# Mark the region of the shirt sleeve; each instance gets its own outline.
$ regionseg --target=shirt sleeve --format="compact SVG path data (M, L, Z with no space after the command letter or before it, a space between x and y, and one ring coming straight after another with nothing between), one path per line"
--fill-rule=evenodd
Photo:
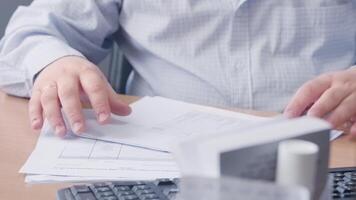
M5 32L5 34L0 43L0 88L7 93L18 96L29 97L32 89L34 76L49 64L62 57L71 55L84 57L95 63L99 62L109 53L113 43L112 35L119 29L119 12L121 5L121 0L34 0L30 6L26 7L22 6L17 9L13 15Z

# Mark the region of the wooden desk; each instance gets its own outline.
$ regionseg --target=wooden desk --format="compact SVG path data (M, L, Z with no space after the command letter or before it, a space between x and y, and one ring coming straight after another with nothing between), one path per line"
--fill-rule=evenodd
M38 132L31 130L28 119L27 104L27 100L8 96L1 92L0 93L0 199L41 199L46 200L55 198L56 191L60 188L67 186L69 184L53 184L29 185L24 183L24 176L17 172L24 163L34 148L38 137ZM331 158L330 167L337 167L356 166L356 142L349 141L344 138L340 138L332 143ZM137 98L133 97L122 96L121 98L128 103L137 100Z

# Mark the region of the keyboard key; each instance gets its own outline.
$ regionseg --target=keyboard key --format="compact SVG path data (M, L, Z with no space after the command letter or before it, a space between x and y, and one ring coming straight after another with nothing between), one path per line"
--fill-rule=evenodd
M108 197L116 195L111 191L107 191L109 192L100 192L99 191L98 196L103 197Z
M344 180L349 179L345 177L334 177L333 181L336 183Z
M108 187L96 187L96 191L99 192L107 192L112 190Z
M136 191L135 192L139 190L143 190L150 189L150 187L146 185L135 185L132 189L132 191Z
M356 187L356 182L347 182L349 183L344 183L347 185L351 187Z
M140 196L146 194L151 194L155 192L151 189L147 189L145 190L138 190L137 189L136 194Z
M115 186L114 188L118 190L119 191L129 191L132 189L128 186Z
M157 179L155 182L156 185L159 186L165 186L174 185L175 184L172 180L168 179Z
M335 192L333 193L332 194L332 198L340 198L340 194Z
M70 189L68 188L69 189L64 189L60 190L62 197L66 198L64 199L67 200L75 200L75 198L72 193ZM60 197L59 198L60 200Z
M75 199L78 200L96 200L96 198L93 193L89 192L91 193L79 193L75 195Z
M136 195L127 195L129 196L124 196L120 197L120 200L139 200L139 197Z
M150 200L159 199L159 198L156 194L152 193L153 194L148 194L142 195L141 194L140 199L145 200Z
M91 192L88 186L84 185L76 185L74 186L73 186L70 188L72 193L75 195L78 193L82 193L85 192L83 193L87 192Z
M345 192L344 195L344 197L349 197L347 198L352 197L356 197L356 192Z
M178 193L179 191L178 187L170 187L172 188L167 188L163 190L163 194L166 195Z
M99 182L91 184L95 187L104 187L108 186L108 184L104 182Z
M334 173L334 177L343 177L345 175L342 173Z
M136 195L133 191L124 191L116 193L117 196L123 196Z
M114 196L109 196L111 197L106 197L100 198L97 200L118 200L118 198Z

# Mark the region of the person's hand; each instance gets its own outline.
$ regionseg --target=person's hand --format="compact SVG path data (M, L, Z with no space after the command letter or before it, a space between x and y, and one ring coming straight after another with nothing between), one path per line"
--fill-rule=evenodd
M354 136L356 136L356 124L355 120L356 114L356 68L352 68L347 70L329 73L320 76L306 83L300 88L298 90L295 95L285 109L284 114L289 117L296 117L301 115L306 111L307 116L308 115L326 119L334 128L336 128L349 123L350 133Z
M81 100L86 96L96 113L98 122L102 124L109 120L111 112L120 115L128 115L131 111L130 107L119 100L114 91L109 85L101 71L95 65L83 58L71 56L61 58L49 65L40 73L35 81L29 105L29 114L31 125L33 129L39 129L43 126L44 119L48 119L50 125L54 128L55 132L58 136L64 136L67 131L65 125L61 111L62 108L69 121L72 131L76 133L79 133L85 130L85 120L81 112L82 106Z

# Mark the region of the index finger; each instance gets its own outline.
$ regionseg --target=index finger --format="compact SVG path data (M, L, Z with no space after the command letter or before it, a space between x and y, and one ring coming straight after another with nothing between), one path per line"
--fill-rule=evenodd
M302 115L304 111L318 99L331 85L330 77L328 76L321 76L304 84L301 88L299 88L294 96L291 100L290 102L285 109L284 114L288 117L296 117Z

